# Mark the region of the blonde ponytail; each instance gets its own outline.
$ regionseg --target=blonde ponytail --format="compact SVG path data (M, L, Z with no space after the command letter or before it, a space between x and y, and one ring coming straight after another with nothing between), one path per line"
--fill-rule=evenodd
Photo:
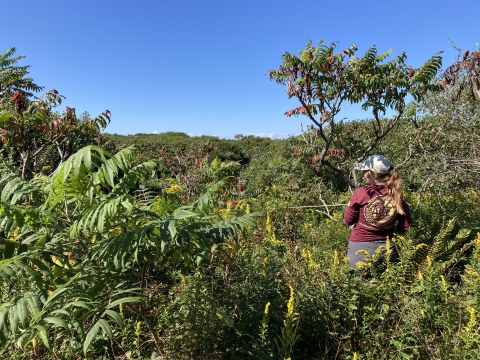
M404 201L404 192L400 175L397 169L393 168L390 173L390 176L388 180L386 180L386 185L389 191L389 195L394 199L397 205L397 210L399 214L403 215L404 211L402 205Z
M380 178L383 183L387 186L389 195L393 198L396 203L397 212L402 215L405 214L402 204L404 201L404 192L401 179L400 174L397 169L392 167L389 174L379 174L375 173L375 178Z

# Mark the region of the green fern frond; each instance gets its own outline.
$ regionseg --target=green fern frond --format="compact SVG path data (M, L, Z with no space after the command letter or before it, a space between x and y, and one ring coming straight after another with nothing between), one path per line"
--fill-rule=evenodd
M453 266L459 262L461 258L465 253L467 251L475 245L476 241L476 239L465 244L459 249L453 253L449 260L443 263L439 271L444 274L449 268Z
M451 219L441 228L439 232L433 239L431 243L423 243L411 236L411 232L407 231L406 237L397 237L395 242L399 251L400 259L400 265L404 270L405 278L407 282L413 282L417 277L418 271L423 272L429 264L434 262L441 265L436 267L435 271L439 274L443 274L449 268L457 264L462 255L475 244L476 240L469 241L471 231L467 229L462 229L455 233L456 219Z
M429 247L428 256L433 259L437 259L439 257L445 252L446 248L446 243L450 236L451 236L455 226L456 219L454 218L449 220L446 225L441 228L439 233L434 239L432 243Z

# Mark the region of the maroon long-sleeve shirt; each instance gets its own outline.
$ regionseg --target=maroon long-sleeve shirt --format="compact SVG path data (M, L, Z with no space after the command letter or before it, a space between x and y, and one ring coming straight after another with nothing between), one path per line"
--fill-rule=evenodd
M402 202L402 207L405 214L401 215L396 211L396 203L388 194L388 188L383 185L368 185L355 190L345 211L344 216L344 220L347 225L354 225L352 232L350 236L350 241L359 242L384 240L388 237L392 239L394 231L401 234L405 232L412 222L409 208L406 202Z

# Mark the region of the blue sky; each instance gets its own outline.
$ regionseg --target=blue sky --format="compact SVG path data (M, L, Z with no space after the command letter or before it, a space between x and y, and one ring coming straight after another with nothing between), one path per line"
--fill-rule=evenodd
M474 49L480 41L480 33L476 30L480 5L479 0L435 1L350 1L283 1L238 1L202 0L152 1L96 0L49 2L26 0L20 3L12 1L2 3L2 35L0 39L0 54L12 47L17 47L17 54L27 55L21 64L31 65L30 76L47 90L56 89L66 97L65 105L76 108L77 114L88 111L94 116L109 108L113 120L106 130L110 133L129 134L173 131L231 137L237 134L273 135L298 134L308 123L307 118L287 118L283 113L299 104L287 98L284 87L269 80L266 71L280 67L282 54L286 51L295 53L306 45L309 37L316 45L321 37L328 43L338 41L339 50L356 43L361 54L374 43L381 52L393 47L393 55L405 50L410 65L419 66L439 50L444 50L444 66L448 66L457 55L447 39L451 39L463 49ZM370 116L358 107L347 107L341 115L350 119L362 119Z

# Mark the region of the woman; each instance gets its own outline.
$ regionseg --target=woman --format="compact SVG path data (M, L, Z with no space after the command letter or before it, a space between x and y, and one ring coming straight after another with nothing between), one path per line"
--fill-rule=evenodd
M366 250L371 257L380 246L385 246L387 237L392 239L394 232L403 234L412 222L408 205L404 199L404 193L399 173L383 155L370 155L364 163L355 163L355 170L362 170L367 185L355 190L344 213L344 220L346 224L353 227L349 242L347 257L350 259L350 266L355 268L357 262L364 261L365 254L358 250Z

